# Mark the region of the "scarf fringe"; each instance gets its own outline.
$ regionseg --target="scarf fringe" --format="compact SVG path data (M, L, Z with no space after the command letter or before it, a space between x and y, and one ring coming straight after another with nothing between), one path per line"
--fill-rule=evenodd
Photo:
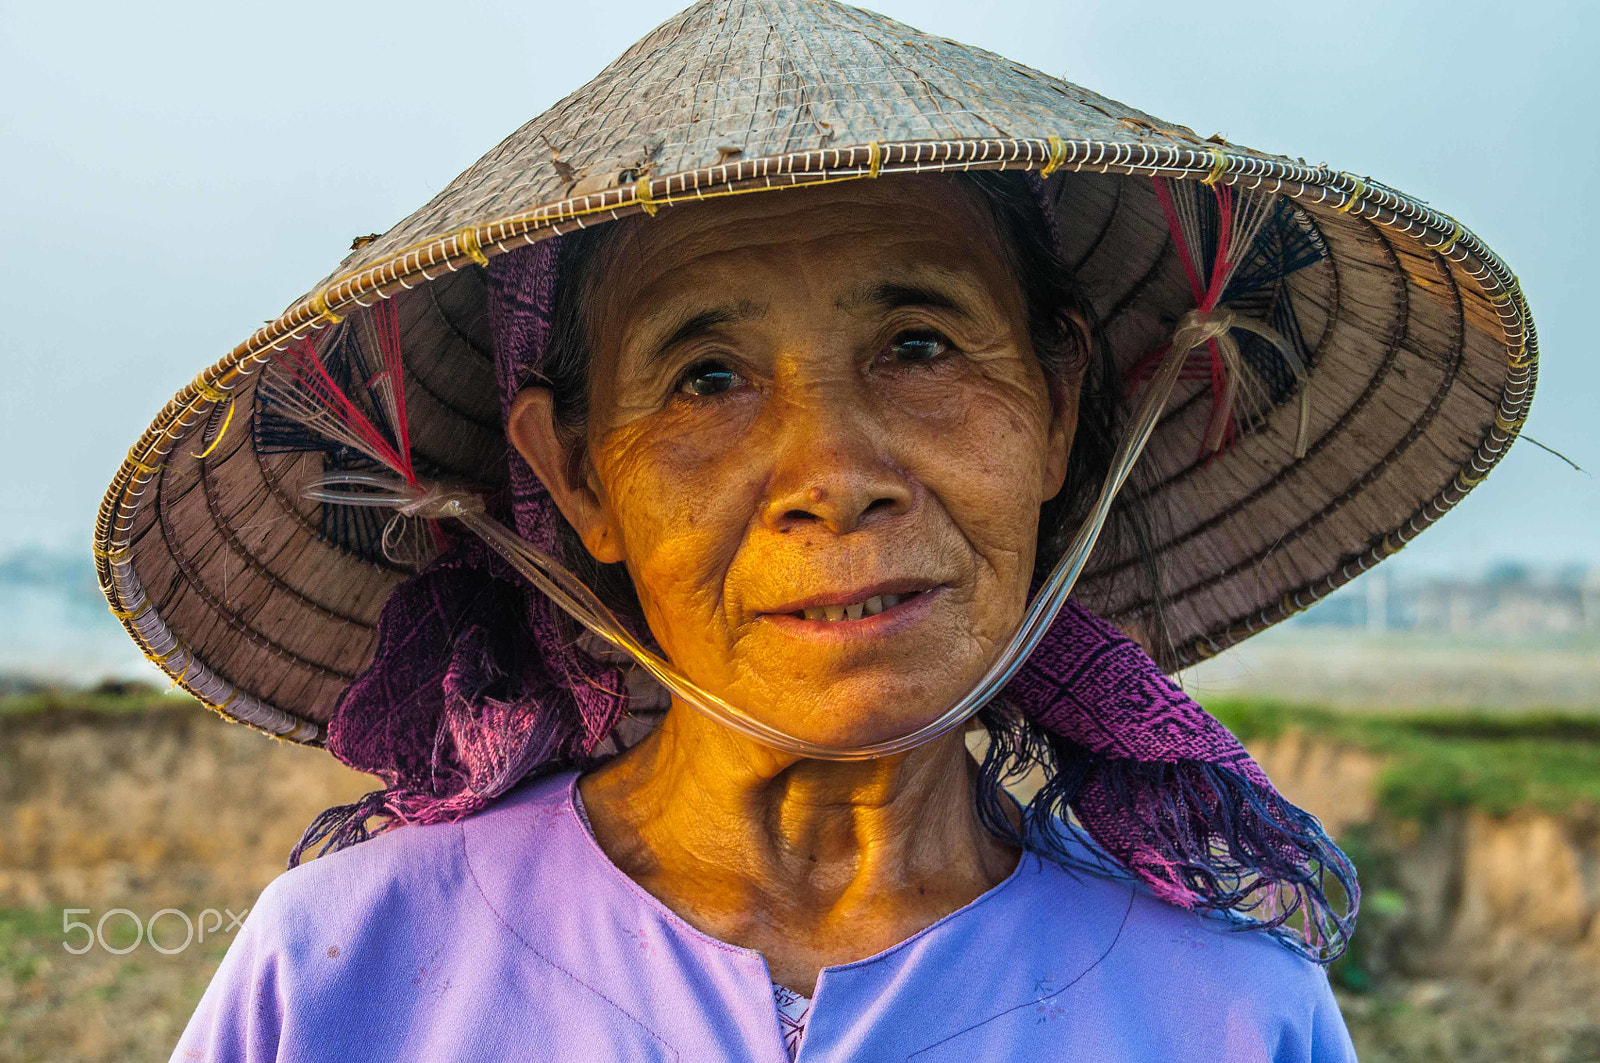
M1062 770L1036 798L1029 811L1053 813L1031 817L1046 844L1063 861L1094 872L1134 876L1162 900L1190 909L1217 911L1243 929L1266 930L1298 953L1318 963L1331 963L1346 950L1357 921L1360 893L1354 865L1327 834L1316 817L1285 800L1278 792L1224 765L1191 760L1156 762L1085 755L1079 770ZM1078 823L1063 815L1070 806Z
M320 842L322 847L315 852L317 857L344 849L369 839L378 833L382 833L397 822L393 819L370 831L365 823L375 815L395 815L386 806L390 791L385 789L370 792L355 802L331 807L318 814L307 827L299 841L290 852L287 863L288 870L298 866L305 851Z

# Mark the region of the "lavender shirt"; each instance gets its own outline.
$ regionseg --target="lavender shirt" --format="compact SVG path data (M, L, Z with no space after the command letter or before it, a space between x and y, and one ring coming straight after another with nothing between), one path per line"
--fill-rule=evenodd
M788 1063L767 964L760 953L715 940L689 926L617 869L599 849L575 807L575 773L565 773L518 786L482 812L459 822L400 829L289 871L265 888L199 1004L172 1057L178 1063L260 1063L267 1060L428 1061L578 1060ZM1152 898L1126 883L1068 871L1030 852L1007 879L966 906L881 954L822 970L797 1056L800 1063L849 1060L984 1061L1345 1061L1355 1056L1323 970L1257 932L1241 932Z

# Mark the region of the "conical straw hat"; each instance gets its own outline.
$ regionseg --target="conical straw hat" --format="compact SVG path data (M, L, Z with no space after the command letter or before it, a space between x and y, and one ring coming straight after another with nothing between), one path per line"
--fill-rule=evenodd
M1125 365L1170 339L1174 322L1195 304L1151 177L1285 196L1326 256L1287 278L1310 364L1309 421L1302 434L1298 404L1284 401L1219 454L1199 454L1211 403L1200 384L1181 385L1144 458L1177 664L1196 662L1300 611L1402 547L1461 500L1507 450L1528 413L1537 364L1534 328L1514 275L1486 245L1451 217L1375 181L1207 138L995 55L827 0L704 0L654 30L589 83L514 133L417 211L348 257L329 277L180 391L132 448L101 507L95 540L99 579L114 612L153 661L208 706L274 735L315 744L341 690L369 661L382 602L407 575L302 492L323 470L323 455L274 449L257 392L277 349L330 326L360 337L380 300L393 299L405 354L413 452L451 481L482 482L505 464L480 269L489 257L558 233L685 201L841 180L895 180L906 174L986 168L1027 169L1047 177L1069 263ZM1134 610L1111 577L1132 559L1095 556L1077 594L1111 616Z

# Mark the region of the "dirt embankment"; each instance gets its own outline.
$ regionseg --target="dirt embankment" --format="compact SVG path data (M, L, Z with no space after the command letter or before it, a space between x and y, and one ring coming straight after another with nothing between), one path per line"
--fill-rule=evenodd
M1536 1060L1551 1063L1600 1062L1600 809L1576 807L1561 815L1526 810L1498 817L1469 809L1446 812L1427 824L1388 817L1377 800L1384 762L1370 753L1290 732L1253 745L1252 752L1288 797L1315 813L1358 861L1364 892L1361 924L1343 981L1387 991L1344 996L1346 1016L1363 1035L1363 1060Z
M274 741L244 727L228 725L190 704L128 713L52 710L0 717L0 908L97 907L113 903L153 911L165 903L247 907L265 883L284 869L286 855L310 820L327 806L350 801L376 786L376 780L343 767L323 752Z
M1390 820L1381 810L1376 796L1383 760L1362 750L1335 746L1294 731L1254 746L1257 759L1290 799L1317 814L1334 837L1362 836L1368 846L1378 847L1377 890L1399 890L1412 916L1412 945L1433 952L1446 944L1479 947L1492 940L1516 938L1565 947L1600 968L1600 809L1574 809L1562 816L1526 810L1498 818L1471 809L1445 814L1430 824Z

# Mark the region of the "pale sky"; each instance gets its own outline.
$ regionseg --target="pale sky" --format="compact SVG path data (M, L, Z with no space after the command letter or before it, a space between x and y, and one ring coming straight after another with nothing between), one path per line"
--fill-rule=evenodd
M517 127L578 86L681 5L611 0L604 5L496 2L44 4L3 1L0 18L0 353L1 553L30 543L88 551L96 506L125 451L174 391L332 270L355 234L387 230ZM925 30L993 50L1201 132L1375 177L1463 219L1518 271L1540 333L1543 364L1527 435L1564 452L1591 472L1583 475L1524 441L1461 506L1401 555L1407 568L1466 568L1503 554L1545 563L1600 562L1600 364L1594 352L1598 170L1592 47L1600 37L1600 7L1587 0L1356 0L1336 5L1237 0L1223 5L1154 0L1032 0L992 3L879 0L873 8Z

